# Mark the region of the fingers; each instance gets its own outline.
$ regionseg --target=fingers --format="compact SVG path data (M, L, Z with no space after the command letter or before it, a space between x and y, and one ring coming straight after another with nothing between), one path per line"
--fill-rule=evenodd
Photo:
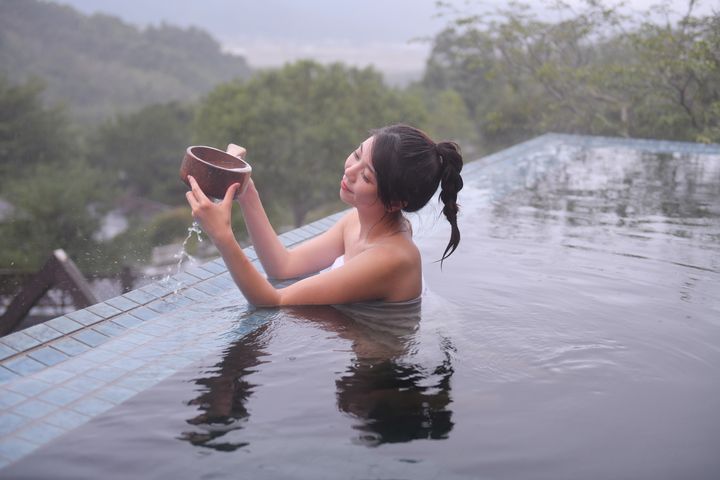
M196 218L198 214L210 204L212 203L200 188L196 180L192 176L188 175L188 181L191 187L191 191L186 192L186 198L191 208L193 218Z
M188 180L190 184L192 193L195 197L198 202L205 201L209 200L200 187L197 182L192 176L188 175Z
M242 207L245 200L249 198L253 198L253 195L257 195L257 191L254 185L254 182L252 178L248 178L244 190L242 187L237 189L235 198Z
M222 203L225 204L232 203L233 199L234 199L240 185L239 183L235 183L228 188L226 192Z
M199 189L199 186L193 176L189 175L188 174L187 178L190 185L191 190Z
M188 181L191 187L190 191L186 192L186 198L193 211L193 216L202 209L206 209L216 204L207 197L199 186L196 180L192 176L188 175ZM224 206L231 205L240 187L240 183L234 183L226 191L224 198L220 204Z
M188 202L188 203L193 211L197 209L199 206L199 204L193 193L194 192L188 191L185 195Z
M227 146L226 152L234 156L244 159L247 152L245 148L241 146L231 143Z

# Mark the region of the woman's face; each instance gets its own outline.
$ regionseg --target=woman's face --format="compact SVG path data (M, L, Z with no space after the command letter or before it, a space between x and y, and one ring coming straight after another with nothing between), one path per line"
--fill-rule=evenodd
M372 154L373 136L366 140L354 151L349 155L345 162L345 166L344 175L341 182L340 197L345 203L355 207L373 206L380 203L379 200L377 186L377 181L374 168L372 164Z

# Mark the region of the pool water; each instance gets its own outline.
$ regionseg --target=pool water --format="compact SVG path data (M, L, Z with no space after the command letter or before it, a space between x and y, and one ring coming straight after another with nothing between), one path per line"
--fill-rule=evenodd
M614 144L590 146L558 142L508 160L470 166L460 199L462 240L459 249L440 268L439 259L450 232L435 207L411 217L423 258L427 291L420 312L390 326L355 319L331 307L253 310L232 308L232 299L197 308L199 322L226 322L228 326L205 358L5 469L6 478L37 478L53 471L53 478L416 478L599 479L720 478L720 158L718 154L660 153ZM266 319L249 335L240 327L249 317Z

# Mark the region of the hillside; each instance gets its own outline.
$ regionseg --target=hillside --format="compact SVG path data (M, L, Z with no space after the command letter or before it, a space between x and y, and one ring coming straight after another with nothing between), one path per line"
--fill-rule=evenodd
M167 25L142 29L107 15L83 15L70 7L38 0L1 0L0 5L0 73L13 82L21 82L31 77L39 77L46 82L46 97L49 102L64 104L73 117L84 123L96 121L118 112L127 112L152 103L196 99L219 83L237 77L249 77L250 69L244 58L222 52L219 43L203 30L185 29Z

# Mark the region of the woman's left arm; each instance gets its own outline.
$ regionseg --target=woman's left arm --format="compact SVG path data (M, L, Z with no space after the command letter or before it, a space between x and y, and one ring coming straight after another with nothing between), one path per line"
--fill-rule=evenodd
M234 237L230 222L234 194L239 186L235 184L228 189L222 202L215 204L201 190L194 178L188 177L192 190L185 195L192 209L193 217L198 220L219 251L236 284L250 303L257 306L342 304L370 300L385 300L403 279L412 274L414 262L411 256L390 247L378 246L360 253L341 267L299 281L287 287L278 290L253 266Z
M358 254L342 266L298 281L278 291L280 296L278 300L280 305L320 305L343 304L375 300L395 301L391 298L398 288L414 277L414 262L408 252L398 252L396 248L384 246L376 246Z

